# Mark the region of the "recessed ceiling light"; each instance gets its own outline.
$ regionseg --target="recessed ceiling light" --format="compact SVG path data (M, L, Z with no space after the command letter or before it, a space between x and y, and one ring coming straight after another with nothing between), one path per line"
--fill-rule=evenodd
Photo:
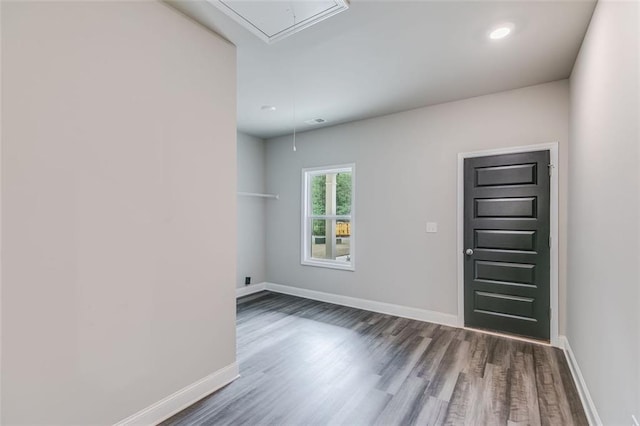
M503 24L493 29L489 34L489 38L493 40L503 39L504 38L508 36L512 31L514 27L513 24Z
M266 111L276 111L276 107L271 105L263 105L261 108L261 110Z

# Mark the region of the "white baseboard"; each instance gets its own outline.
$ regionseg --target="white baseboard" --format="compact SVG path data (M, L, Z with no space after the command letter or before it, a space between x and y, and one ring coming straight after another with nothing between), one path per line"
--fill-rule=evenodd
M156 425L208 395L228 384L239 377L239 373L238 364L235 362L186 387L163 399L115 424L115 426L152 425Z
M453 327L457 327L457 316L449 314L398 305L364 299L357 298L310 290L267 282L266 285L266 290L321 301L375 312L392 315L405 318L445 325Z
M587 386L576 359L568 340L566 336L561 335L559 338L561 346L564 350L568 363L581 400L588 420L591 426L602 426L603 424L597 412L597 410L588 390Z
M240 288L236 288L236 298L238 298L242 297L262 291L266 290L266 282L261 282L263 283L259 283L245 286L245 287Z

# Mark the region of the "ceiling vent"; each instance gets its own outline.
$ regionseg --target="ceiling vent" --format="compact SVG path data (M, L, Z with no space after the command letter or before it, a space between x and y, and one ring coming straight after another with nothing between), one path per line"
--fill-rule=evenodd
M207 0L267 43L273 43L313 25L338 13L348 9L348 0L328 0L320 1L316 0L306 1L296 0L290 1L228 0Z
M327 122L327 120L320 118L315 118L317 119L306 120L305 122L306 124L315 125L322 124Z

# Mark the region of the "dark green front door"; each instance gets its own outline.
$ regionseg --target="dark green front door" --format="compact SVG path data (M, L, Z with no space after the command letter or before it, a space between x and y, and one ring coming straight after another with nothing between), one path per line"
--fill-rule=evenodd
M550 182L549 172L550 156L549 151L531 152L472 158L466 159L464 165L464 284L465 326L473 327L549 340L550 334Z

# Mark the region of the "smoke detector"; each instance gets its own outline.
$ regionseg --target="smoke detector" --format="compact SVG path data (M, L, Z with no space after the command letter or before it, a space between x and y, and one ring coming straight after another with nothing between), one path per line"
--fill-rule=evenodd
M267 43L273 43L311 26L349 8L348 0L269 1L247 0L207 0L213 5Z

